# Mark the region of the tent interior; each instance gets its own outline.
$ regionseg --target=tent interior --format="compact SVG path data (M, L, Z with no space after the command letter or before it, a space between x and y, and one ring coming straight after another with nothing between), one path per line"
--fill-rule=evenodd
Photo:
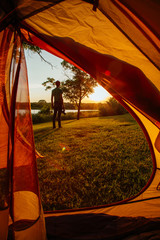
M160 33L159 23L160 19L160 4L158 0L145 0L141 1L127 0L73 0L49 0L45 1L35 0L6 0L0 2L0 120L1 124L0 133L0 169L1 173L0 180L1 197L0 202L0 239L31 239L35 240L48 239L136 239L160 239L160 231L159 227L160 215L160 138L159 132L160 124L160 83L159 79L160 59L159 49L160 45L159 37ZM78 209L43 213L40 196L37 170L36 155L33 133L26 62L23 47L23 41L41 48L63 59L88 73L116 99L123 105L136 120L144 132L150 148L153 164L153 172L147 184L140 193L129 199L109 205ZM19 113L21 109L25 110L23 116Z

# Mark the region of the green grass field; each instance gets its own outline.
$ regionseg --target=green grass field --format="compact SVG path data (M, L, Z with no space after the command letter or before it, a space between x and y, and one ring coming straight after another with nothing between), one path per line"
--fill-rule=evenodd
M75 208L86 207L106 204L122 200L132 196L140 191L146 184L152 172L152 162L148 144L141 129L135 121L128 113L124 115L105 117L85 118L78 120L67 120L62 122L62 128L53 130L51 123L38 124L33 126L35 138L36 148L44 157L38 159L38 170L42 202L44 210L49 210Z

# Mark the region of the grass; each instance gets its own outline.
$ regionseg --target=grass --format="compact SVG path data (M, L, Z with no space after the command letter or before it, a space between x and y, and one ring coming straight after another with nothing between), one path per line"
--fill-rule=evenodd
M45 158L38 158L38 170L42 203L44 210L49 210L75 208L86 207L106 204L122 200L132 196L139 192L145 185L149 179L152 171L152 164L151 155L146 140L142 131L135 121L128 113L124 115L105 117L85 118L78 120L67 120L62 122L63 128L53 130L51 123L38 124L33 126L35 138L36 148Z

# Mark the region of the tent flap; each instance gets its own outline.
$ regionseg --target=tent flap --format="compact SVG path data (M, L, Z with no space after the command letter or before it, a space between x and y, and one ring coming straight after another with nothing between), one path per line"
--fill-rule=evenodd
M10 214L12 221L14 235L18 229L18 231L30 228L31 226L40 221L43 213L41 206L39 191L38 178L36 162L36 155L34 143L31 114L26 66L21 40L17 33L8 28L1 33L1 39L2 49L0 57L0 65L1 73L0 77L1 81L1 99L0 112L1 128L0 132L1 136L0 141L0 153L1 157L0 166L0 188L1 192L0 207L4 219L9 219L8 211L4 211L9 203L10 209ZM45 230L44 223L42 224L38 223L42 233L37 235L37 239L45 239ZM1 235L6 236L6 228L4 225ZM5 239L4 237L0 239Z
M49 0L45 1L33 0L5 0L0 2L0 129L0 189L1 193L0 204L0 219L4 219L3 223L0 228L0 239L7 240L8 224L9 220L9 236L13 234L14 239L25 239L42 240L46 239L46 233L43 212L40 197L34 140L31 115L28 81L26 65L22 42L25 41L30 44L34 44L47 51L73 64L91 75L123 105L135 118L143 129L151 150L153 162L153 173L148 183L137 196L112 205L95 207L88 209L71 210L55 212L45 215L47 230L49 238L64 239L112 239L131 238L142 239L146 236L160 238L160 233L158 229L160 216L160 193L159 189L160 177L160 162L159 151L160 139L159 135L160 121L160 53L160 43L159 39L160 33L160 5L159 1L145 0L141 1L127 0L101 0L97 1L69 0Z

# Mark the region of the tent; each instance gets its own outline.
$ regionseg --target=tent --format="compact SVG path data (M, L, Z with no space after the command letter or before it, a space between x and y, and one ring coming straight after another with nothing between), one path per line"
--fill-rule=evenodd
M160 136L159 132L160 124L160 57L159 53L160 45L159 37L160 33L160 2L156 0L87 0L6 0L0 2L0 127L0 189L1 193L0 204L0 239L25 239L29 240L60 239L160 239ZM132 198L114 204L83 209L49 212L44 214L41 204L37 174L36 157L33 134L26 65L22 42L24 41L37 46L73 64L91 75L128 110L137 121L143 130L149 145L153 162L153 172L147 184L141 192Z

